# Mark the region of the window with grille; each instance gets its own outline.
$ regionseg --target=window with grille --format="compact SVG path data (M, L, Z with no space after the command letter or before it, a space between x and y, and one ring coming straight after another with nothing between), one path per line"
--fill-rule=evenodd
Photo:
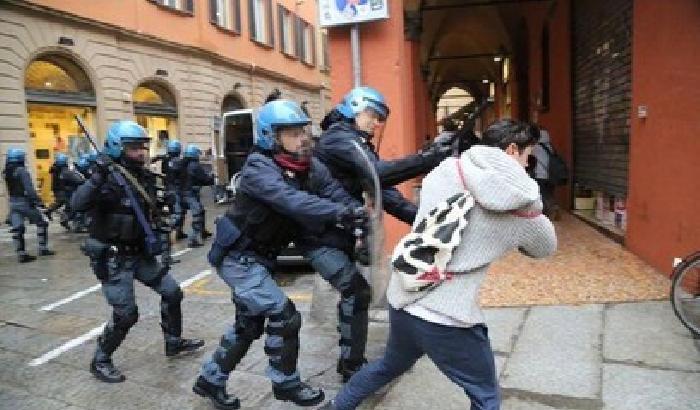
M272 0L249 0L249 26L251 39L259 43L272 47L274 47L274 36L272 10Z
M221 28L235 32L240 33L241 26L240 11L240 0L210 0L210 19L211 23Z

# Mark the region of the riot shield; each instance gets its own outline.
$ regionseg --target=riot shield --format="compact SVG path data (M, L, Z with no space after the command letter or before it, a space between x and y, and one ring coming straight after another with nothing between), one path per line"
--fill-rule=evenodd
M364 205L368 210L370 218L368 233L358 240L367 242L357 246L365 246L369 254L367 259L368 265L358 261L356 266L370 285L372 290L372 297L371 308L386 309L386 290L390 277L388 262L384 254L384 239L382 194L381 185L374 165L363 148L353 139L352 143L356 151L357 156L365 166L360 175L363 192Z

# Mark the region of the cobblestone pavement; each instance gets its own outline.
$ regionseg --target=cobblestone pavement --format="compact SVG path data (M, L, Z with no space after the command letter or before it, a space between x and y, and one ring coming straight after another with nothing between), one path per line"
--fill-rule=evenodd
M225 327L235 315L227 288L215 274L211 274L204 258L207 249L185 250L181 242L176 248L182 261L173 267L173 275L185 286L184 315L184 335L205 338L206 350L176 359L164 357L156 294L141 286L136 287L141 317L115 355L115 362L129 378L124 384L108 385L96 381L86 369L94 348L94 339L109 313L85 259L78 250L80 236L65 234L52 228L51 239L59 255L19 266L0 235L0 409L74 410L85 409L211 409L210 404L190 391L202 360L213 351ZM700 409L700 355L696 341L679 325L666 301L619 303L605 303L572 305L499 307L486 310L503 392L505 409ZM317 321L310 318L311 298L317 276L285 274L277 278L304 315L299 365L302 377L332 395L341 387L335 368L338 349L334 320ZM464 394L439 373L429 361L421 360L411 371L365 403L363 409L468 409ZM239 396L244 409L290 409L296 406L275 401L264 373L266 362L261 341L256 342L231 378L228 389ZM382 353L388 324L380 321L371 323L368 355L371 360ZM522 272L523 266L516 260L513 267L505 262L499 269ZM556 258L549 262L537 262L546 269L548 263L563 263ZM559 228L562 239L567 235L568 225ZM615 260L600 263L616 264Z

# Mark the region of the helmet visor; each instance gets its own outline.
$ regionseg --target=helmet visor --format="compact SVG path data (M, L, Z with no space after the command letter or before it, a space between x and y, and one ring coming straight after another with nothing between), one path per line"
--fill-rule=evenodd
M368 97L363 97L364 100L368 102L367 108L369 108L376 113L379 118L382 122L386 121L390 113L389 107L382 102Z

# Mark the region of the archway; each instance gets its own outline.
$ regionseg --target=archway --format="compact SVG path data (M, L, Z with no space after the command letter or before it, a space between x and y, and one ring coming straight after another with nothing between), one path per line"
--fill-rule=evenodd
M37 182L37 189L44 202L51 203L52 197L49 170L55 154L61 152L67 154L72 160L76 160L83 153L91 150L91 146L80 130L73 116L78 114L90 130L94 131L96 122L96 98L94 89L86 72L71 58L62 54L48 53L36 57L27 67L24 80L27 107L30 142L35 159Z
M462 117L466 110L474 100L474 97L467 91L458 87L452 87L445 91L437 102L436 119L439 124L446 118L450 118L454 120L456 126L461 127Z
M134 114L138 123L145 128L151 138L150 153L153 156L164 153L169 139L178 139L177 130L177 120L178 116L176 99L169 89L164 85L156 81L147 81L139 85L134 91L133 96Z

